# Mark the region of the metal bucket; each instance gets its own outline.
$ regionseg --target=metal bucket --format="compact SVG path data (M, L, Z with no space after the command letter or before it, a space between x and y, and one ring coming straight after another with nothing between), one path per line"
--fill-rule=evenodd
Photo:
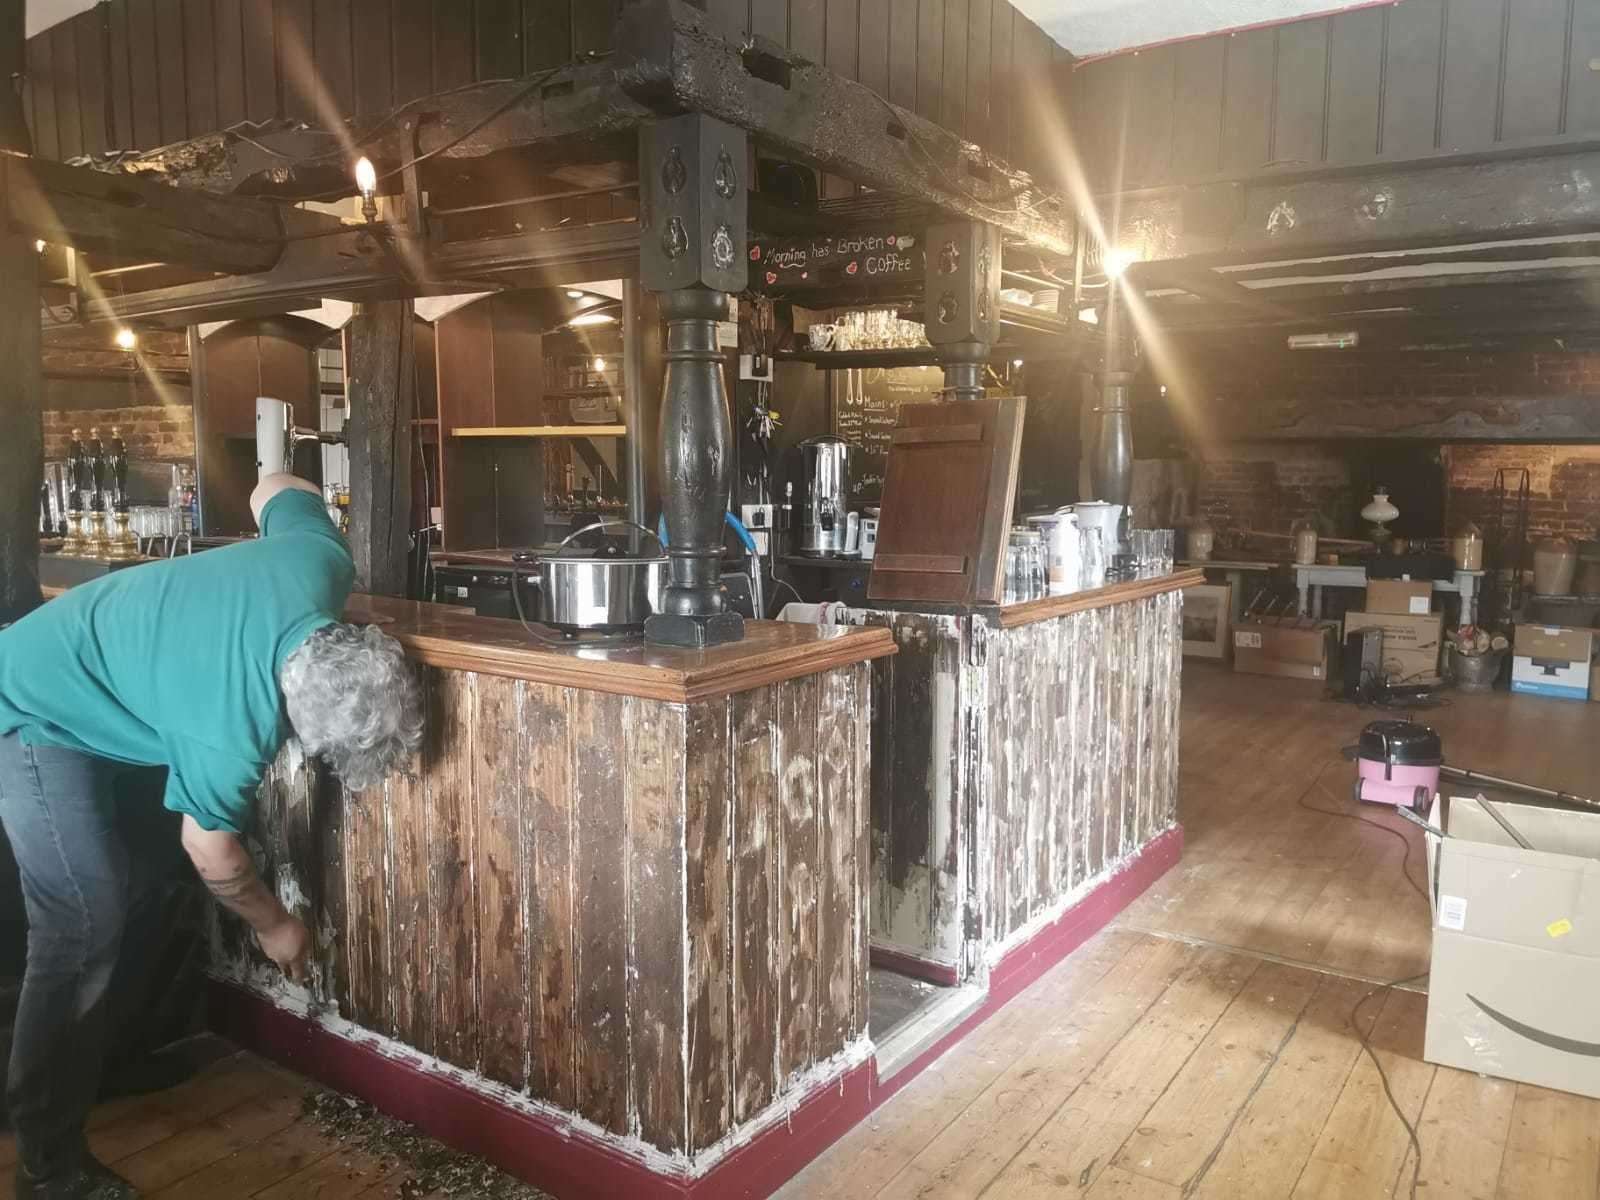
M1451 671L1457 687L1461 691L1471 693L1491 692L1500 673L1507 651L1501 650L1490 650L1481 655L1468 656L1452 651L1451 658Z

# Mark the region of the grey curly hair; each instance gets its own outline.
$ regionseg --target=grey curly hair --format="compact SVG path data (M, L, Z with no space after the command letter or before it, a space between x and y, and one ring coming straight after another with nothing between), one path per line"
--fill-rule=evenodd
M393 771L403 757L419 748L423 734L423 709L420 685L398 642L373 626L362 627L338 623L319 629L285 660L279 674L289 721L307 753L324 757L347 788L360 790L377 785Z

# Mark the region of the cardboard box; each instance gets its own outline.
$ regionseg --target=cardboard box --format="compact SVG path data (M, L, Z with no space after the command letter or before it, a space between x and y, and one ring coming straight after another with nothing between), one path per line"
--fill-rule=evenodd
M1439 660L1442 644L1443 615L1438 613L1420 616L1385 613L1349 612L1345 618L1345 633L1367 628L1379 628L1383 634L1382 661L1385 678L1393 682L1432 683L1439 679Z
M1427 835L1433 933L1424 1057L1428 1062L1600 1098L1600 1009L1590 999L1600 993L1600 814L1502 803L1499 810L1536 849L1519 849L1474 799L1452 797L1446 805L1436 798L1430 820L1451 835L1444 840Z
M1329 667L1337 624L1333 622L1314 623L1306 619L1289 618L1282 621L1244 621L1235 627L1233 637L1234 671L1243 673L1327 681L1329 677Z
M1511 691L1516 693L1582 700L1589 699L1595 636L1594 630L1520 624L1514 631Z
M1433 584L1431 580L1417 581L1395 579L1391 580L1369 580L1366 590L1365 610L1369 613L1402 615L1425 616L1431 612L1432 604Z

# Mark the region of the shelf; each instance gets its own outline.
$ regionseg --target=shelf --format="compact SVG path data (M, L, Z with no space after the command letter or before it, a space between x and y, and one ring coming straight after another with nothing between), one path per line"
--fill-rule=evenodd
M546 398L575 398L606 397L621 400L621 392L617 389L606 387L591 387L571 389L547 389L541 394Z
M593 425L481 427L459 427L452 430L452 436L460 438L597 438L626 436L626 426L618 424L599 424Z
M798 350L776 351L772 357L779 361L809 362L821 368L836 369L938 365L938 351L931 346L919 347L842 351Z
M438 417L428 417L424 418L415 418L411 420L411 424L416 425L438 425L440 422Z

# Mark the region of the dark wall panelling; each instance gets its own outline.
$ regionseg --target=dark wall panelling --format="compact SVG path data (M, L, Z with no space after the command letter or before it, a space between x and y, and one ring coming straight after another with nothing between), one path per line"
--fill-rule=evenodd
M890 19L892 6L891 0L858 0L857 12L859 28L857 55L857 79L884 97L890 96L890 68L892 36Z
M1362 161L1375 157L1379 149L1379 123L1382 104L1383 54L1386 10L1367 8L1331 18L1330 61L1328 84L1328 127L1325 140L1326 156L1329 162Z
M326 127L355 111L354 73L350 0L314 0L312 23L313 60L319 85L314 94L320 124Z
M1585 0L1403 0L1325 16L1095 60L1072 71L1073 135L1096 190L1159 185L1216 175L1245 176L1265 170L1490 150L1498 146L1600 135L1600 73L1589 64L1600 57L1600 7ZM1163 112L1144 83L1149 57L1169 52L1176 57L1173 106ZM1173 152L1161 171L1154 150L1170 139ZM1119 146L1127 147L1122 174L1118 176Z
M132 114L131 127L135 146L143 149L162 144L157 51L157 34L153 0L126 0Z
M107 72L110 86L111 134L113 147L126 147L135 145L132 117L133 108L129 50L128 12L126 4L111 4L108 9L108 42L109 68Z
M53 38L41 36L30 40L27 49L27 69L29 77L29 91L32 101L33 139L35 152L44 157L59 158L58 124L54 90L53 55Z
M395 30L390 0L351 0L350 17L353 48L353 73L354 113L365 115L385 112L395 103L394 88ZM426 53L428 43L424 38L420 45ZM431 76L431 69L424 67L425 72Z
M941 108L937 119L948 128L962 134L966 133L966 99L968 64L968 21L970 13L968 0L944 0L944 56L941 86ZM975 61L974 70L981 69Z
M279 111L279 87L276 46L277 30L272 10L269 6L249 0L243 0L241 11L242 27L242 46L246 119L257 122L268 120Z
M1492 141L1497 122L1501 81L1501 64L1507 0L1452 0L1447 15L1439 146L1445 150L1457 151L1478 149Z
M908 109L916 109L918 74L918 0L891 0L891 30L889 38L889 86L888 97L893 103Z
M76 43L71 22L64 22L46 33L51 42L51 73L49 81L55 104L59 156L64 159L82 154L82 123L79 102L79 74Z
M715 26L727 36L739 37L748 33L750 28L751 12L750 0L707 0L705 10Z
M108 119L108 74L105 68L107 53L107 27L103 10L96 8L70 21L75 40L77 61L80 65L78 78L83 153L102 153L108 146L110 133Z
M314 57L312 0L275 0L274 8L279 88L279 115L316 124Z
M1591 68L1589 63L1600 58L1600 4L1579 3L1574 6L1571 27L1571 42L1567 73L1566 132L1600 129L1600 72Z
M477 79L508 79L518 77L522 72L522 0L478 0L476 8Z
M620 7L620 0L573 0L573 50L575 54L602 53L610 49L614 23Z
M1328 54L1329 26L1327 21L1310 21L1286 26L1278 31L1278 61L1275 73L1284 80L1284 86L1278 88L1274 115L1273 158L1283 164L1315 164L1322 160ZM1298 86L1287 86L1290 80L1298 81Z
M196 134L220 127L217 89L218 61L215 13L212 0L182 0L183 26L183 56L182 73L186 94L187 127Z
M215 81L218 125L225 128L244 120L247 115L244 24L244 0L212 0L212 16L215 41Z
M968 0L967 52L972 68L967 72L965 106L965 135L980 145L991 146L990 97L995 69L991 44L994 5L992 0Z
M919 5L915 39L917 60L916 75L917 90L914 106L917 113L927 119L936 121L940 119L942 104L943 22L939 4L925 1Z
M1504 140L1551 137L1561 132L1569 30L1577 0L1516 0L1507 23L1506 54L1500 136ZM1593 0L1581 0L1587 7L1594 7Z
M429 94L433 91L434 65L432 15L428 5L394 0L391 6L390 61L392 65L391 101L398 104ZM377 90L370 70L367 83L361 82L362 63L358 61L358 92L369 87ZM361 0L361 5L368 5L380 13L385 0ZM563 34L562 45L570 41L570 34Z
M1221 124L1225 46L1221 39L1198 39L1180 43L1174 47L1176 77L1172 167L1173 177L1181 179L1213 174L1219 169L1221 158ZM1094 114L1085 114L1086 120L1094 120Z
M1269 28L1248 31L1228 39L1225 66L1224 117L1222 131L1223 167L1229 170L1255 171L1269 163L1273 156L1271 140L1277 30ZM1130 130L1130 139L1144 136L1144 130Z
M184 16L181 4L171 0L158 0L155 4L156 63L159 75L158 94L162 142L167 143L181 140L189 134L188 112L185 81Z
M1127 170L1129 181L1136 186L1144 180L1159 180L1169 177L1173 147L1174 99L1176 48L1169 46L1152 49L1135 57L1131 65L1130 122L1141 131L1141 136L1127 146Z
M1012 124L1016 103L1016 82L1013 70L1014 35L1016 10L1004 0L993 0L991 7L990 48L991 69L988 74L990 85L989 146L998 154L1009 157Z
M788 46L791 51L815 62L824 62L825 51L826 0L788 0Z
M1441 0L1410 0L1406 3L1384 10L1387 23L1381 134L1383 154L1388 157L1406 157L1428 153L1436 144L1444 6Z
M474 35L471 6L461 4L459 0L433 0L433 89L443 91L471 82L474 59Z

